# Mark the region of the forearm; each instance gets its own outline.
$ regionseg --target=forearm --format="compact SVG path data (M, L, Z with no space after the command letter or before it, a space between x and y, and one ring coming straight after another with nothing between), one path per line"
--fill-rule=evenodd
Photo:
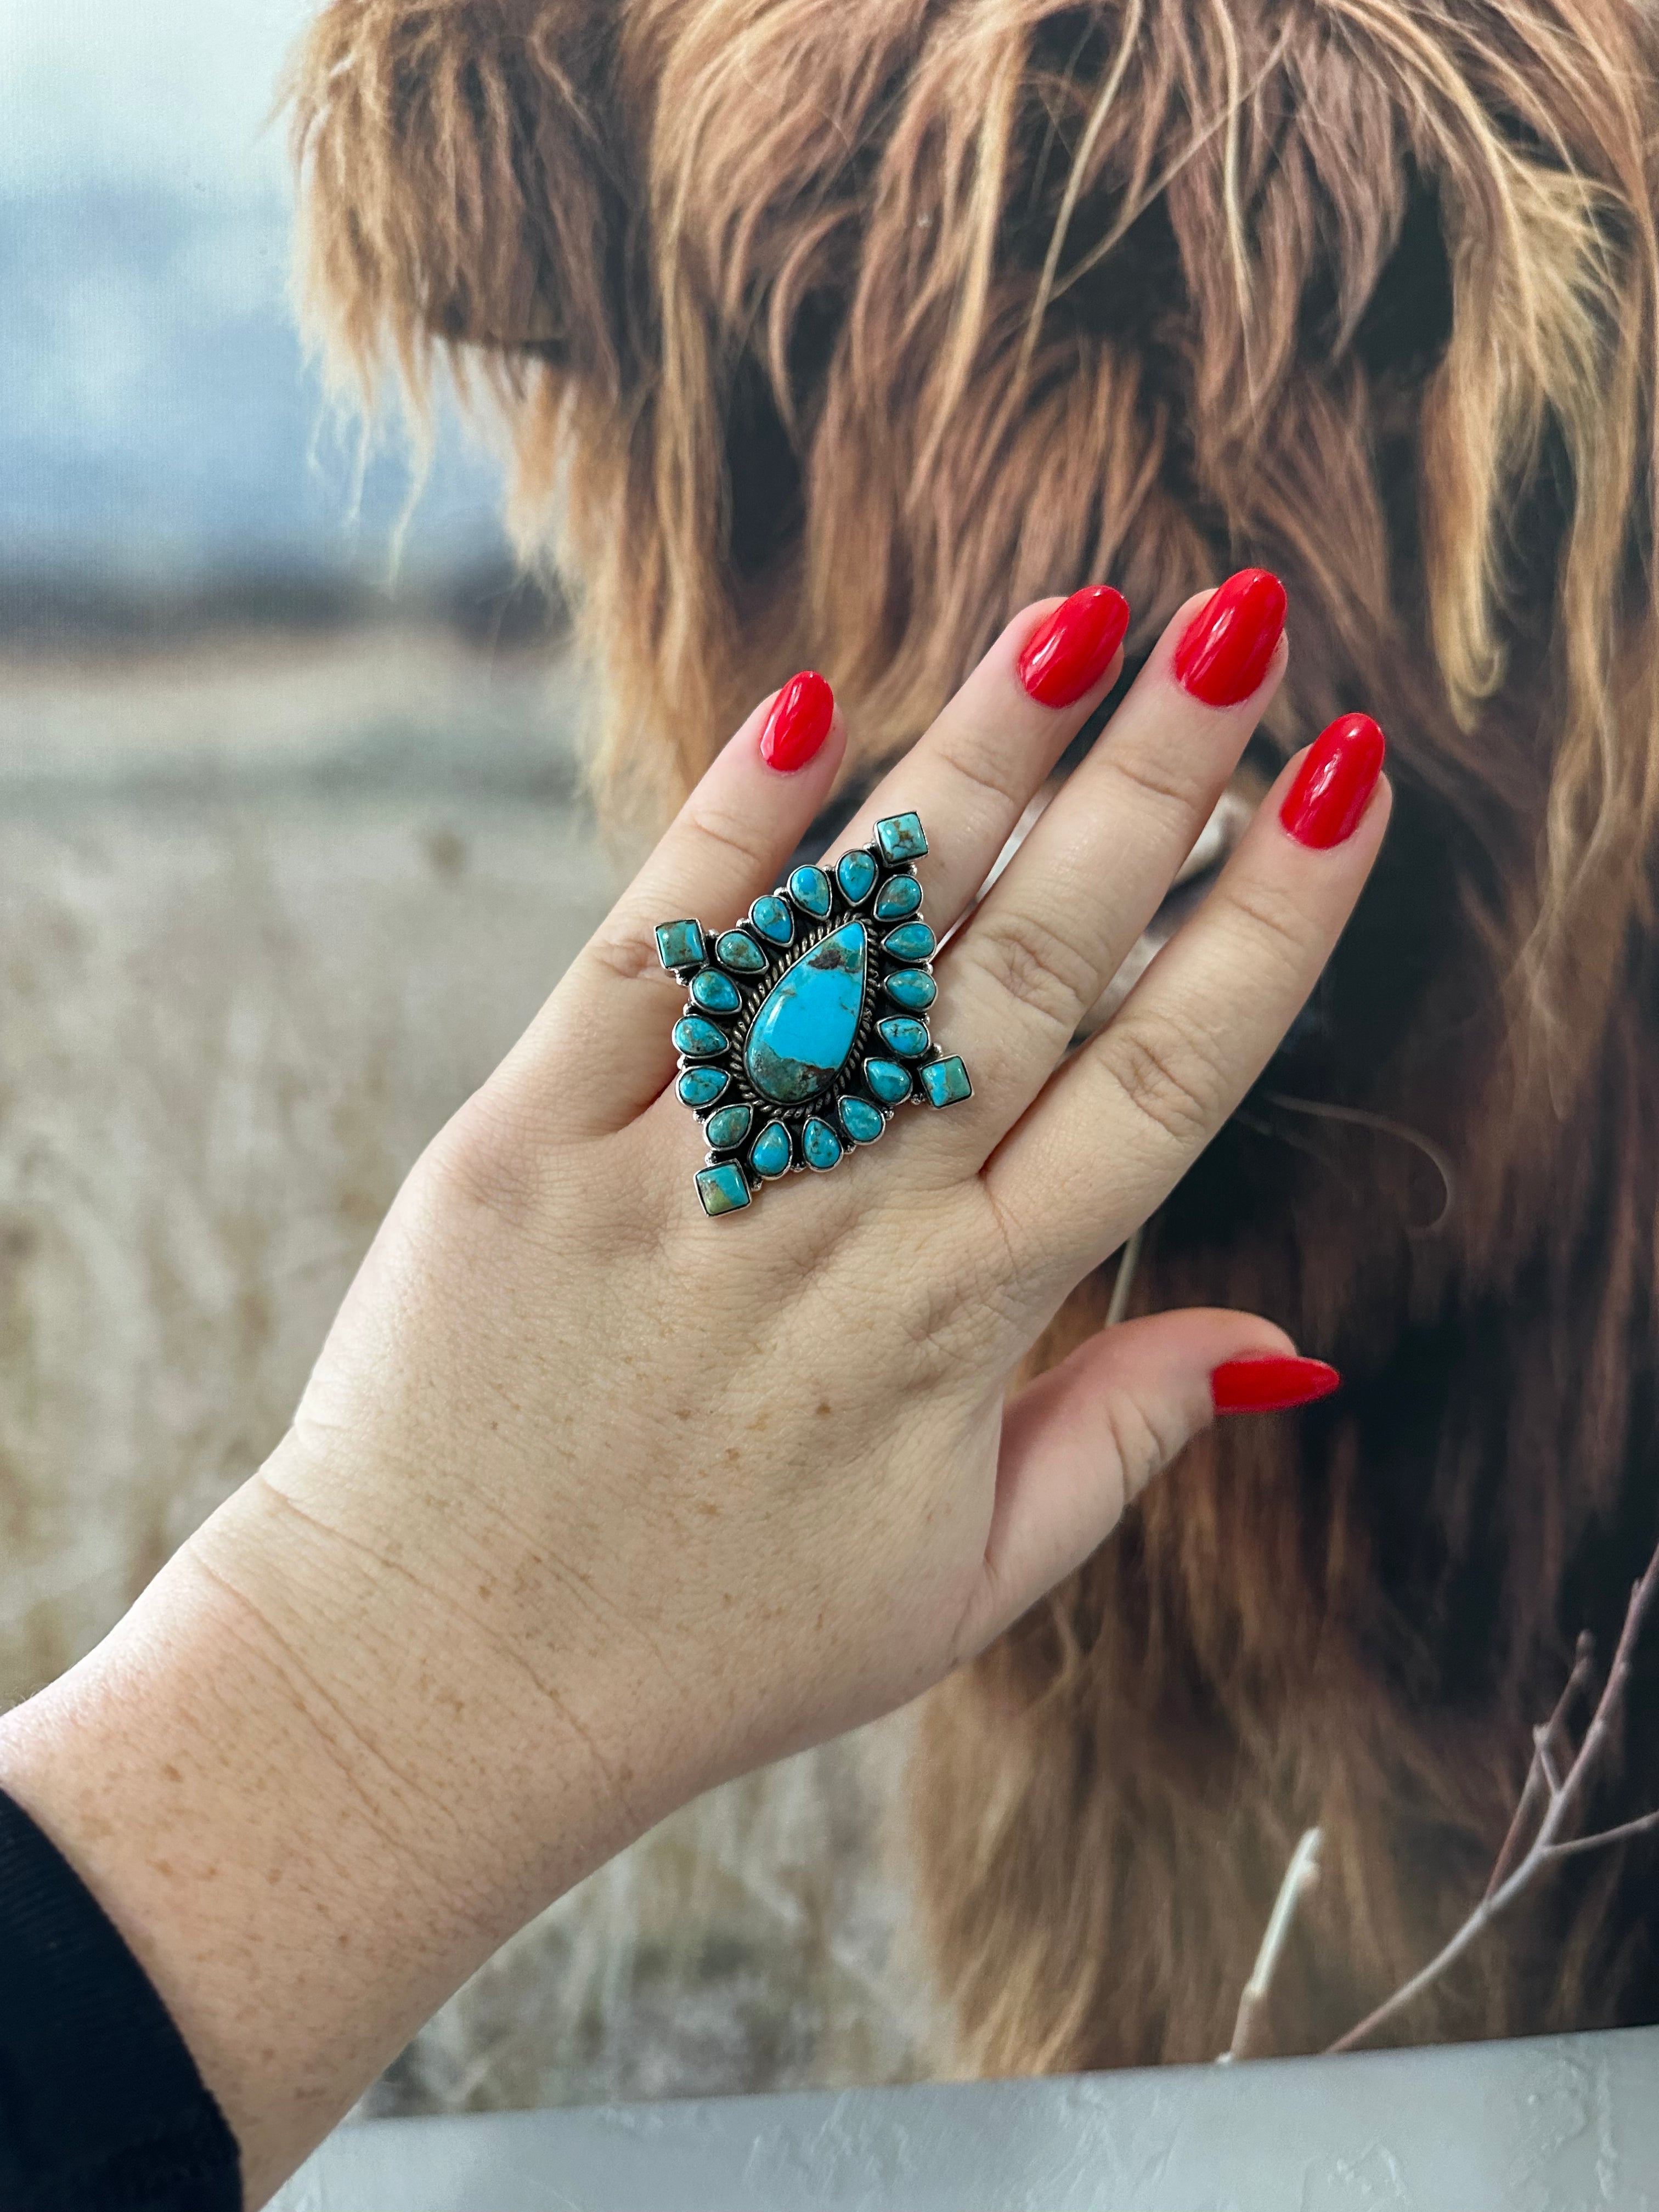
M585 1747L478 1626L424 1588L309 1526L258 1483L247 1486L169 1565L108 1640L53 1688L0 1721L0 1783L70 1858L155 1982L241 2145L248 2205L262 2203L451 1991L517 1926L629 1838L629 1825Z

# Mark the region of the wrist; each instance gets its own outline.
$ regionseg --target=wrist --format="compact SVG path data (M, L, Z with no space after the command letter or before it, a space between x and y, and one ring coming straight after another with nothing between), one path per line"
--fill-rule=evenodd
M70 1857L149 1973L241 2144L250 2204L257 2203L333 2124L430 2014L516 1927L632 1837L633 1818L590 1752L492 1639L405 1571L312 1522L256 1478L197 1533L104 1644L54 1687L0 1723L0 1780Z

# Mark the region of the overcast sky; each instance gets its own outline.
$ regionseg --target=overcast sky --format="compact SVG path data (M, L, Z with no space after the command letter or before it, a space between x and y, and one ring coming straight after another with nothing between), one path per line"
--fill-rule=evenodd
M320 0L0 0L0 190L37 189L60 182L121 179L199 191L263 194L284 189L285 160L282 131L264 128L283 59L295 33Z

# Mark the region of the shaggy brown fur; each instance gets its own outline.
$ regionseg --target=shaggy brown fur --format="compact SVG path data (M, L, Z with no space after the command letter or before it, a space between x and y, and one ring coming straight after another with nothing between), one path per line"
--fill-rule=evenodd
M1328 1873L1277 1991L1279 2047L1316 2047L1406 1975L1475 1899L1578 1626L1610 1637L1656 1528L1655 1273L1659 1210L1659 962L1652 892L1659 761L1655 605L1656 43L1650 12L1621 0L333 0L297 65L307 300L337 356L372 386L387 342L417 403L444 349L507 410L524 541L556 554L609 690L602 776L656 806L693 777L753 698L798 664L822 665L845 702L863 768L910 742L1016 607L1100 576L1129 593L1143 648L1183 594L1249 560L1289 584L1294 655L1271 736L1289 746L1339 708L1364 705L1389 729L1400 804L1384 863L1324 985L1265 1081L1151 1228L1135 1303L1227 1302L1270 1314L1346 1371L1347 1390L1299 1420L1233 1425L1193 1451L1070 1584L933 1703L919 1787L927 1908L970 2061L999 2070L1202 2057L1218 2050L1295 1833L1322 1822ZM1413 2035L1480 2034L1659 2017L1659 1965L1643 1910L1654 1856L1638 1845L1612 1863L1581 1859L1410 2018ZM1652 1667L1637 1680L1621 1794L1659 1802L1659 1700ZM1104 1284L1063 1316L1051 1352L1101 1320ZM1449 1203L1419 1149L1384 1124L1419 1130L1452 1165Z

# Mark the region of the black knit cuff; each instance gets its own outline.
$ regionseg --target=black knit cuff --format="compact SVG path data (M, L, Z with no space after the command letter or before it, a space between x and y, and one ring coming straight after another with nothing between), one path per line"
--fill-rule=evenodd
M236 2142L155 1988L106 1914L56 1847L11 1799L0 1791L0 2203L9 2212L242 2212L240 2162Z

